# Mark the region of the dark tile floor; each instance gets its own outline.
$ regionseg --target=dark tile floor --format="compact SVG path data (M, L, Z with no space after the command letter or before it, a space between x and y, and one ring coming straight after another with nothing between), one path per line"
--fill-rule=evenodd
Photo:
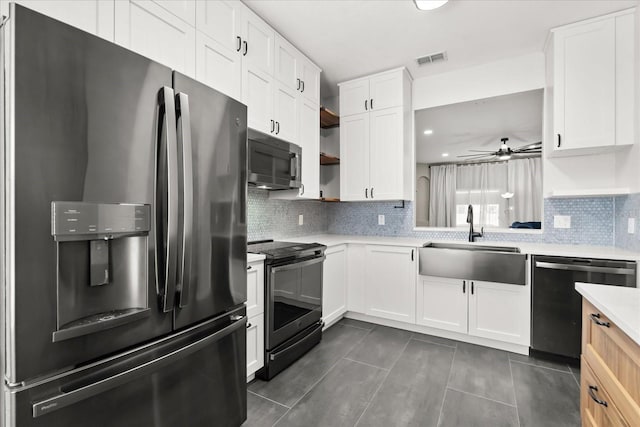
M270 382L255 380L248 387L248 418L243 427L260 426L347 426L472 426L483 427L514 426L518 427L565 426L580 426L579 403L579 370L574 367L465 343L399 330L344 318L325 332L321 343Z

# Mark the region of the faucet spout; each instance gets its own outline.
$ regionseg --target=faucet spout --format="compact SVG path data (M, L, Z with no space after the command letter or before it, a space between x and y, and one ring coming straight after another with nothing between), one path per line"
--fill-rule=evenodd
M483 237L483 229L482 227L481 232L474 232L473 223L473 206L469 203L468 209L467 218L466 222L470 224L468 240L470 242L475 242L476 237Z

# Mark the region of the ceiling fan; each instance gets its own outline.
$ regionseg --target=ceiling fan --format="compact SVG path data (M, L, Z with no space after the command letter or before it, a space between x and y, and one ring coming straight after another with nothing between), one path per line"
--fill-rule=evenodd
M468 150L479 154L462 155L457 157L462 158L466 158L467 161L491 159L504 160L508 160L514 157L526 157L538 154L540 154L542 149L542 141L526 145L513 149L507 145L509 138L505 137L500 139L502 143L498 151L486 150Z

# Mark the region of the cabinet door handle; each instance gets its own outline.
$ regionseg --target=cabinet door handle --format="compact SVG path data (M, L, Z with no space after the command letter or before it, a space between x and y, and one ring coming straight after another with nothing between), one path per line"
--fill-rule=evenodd
M373 99L371 99L370 102L370 108L373 109L374 107Z
M368 110L368 100L365 100L365 110Z
M466 293L466 282L467 281L463 280L463 294Z
M242 40L240 36L235 37L237 38L237 47L236 51L239 52L241 50L242 46Z
M243 57L244 56L246 56L248 52L248 45L247 41L243 41L244 47Z
M252 267L250 264L248 267L247 265L247 270L251 270L252 268Z
M248 322L247 323L246 328L248 329L252 327L252 324Z
M557 134L557 146L558 148L561 147L561 134Z
M365 198L368 198L368 188L365 188Z
M603 406L608 407L608 403L605 401L597 398L596 394L594 393L598 391L598 387L596 386L589 385L588 387L589 387L588 393L591 399L598 404Z
M301 81L298 77L297 79L297 90L300 90L301 88Z
M271 133L273 133L275 129L275 122L272 118L272 120L270 120L271 124Z
M374 196L374 188L372 186L370 193L371 193L371 197L373 200Z
M306 82L302 81L302 88L301 92L303 93L305 89L305 83Z
M590 317L593 322L600 326L603 326L608 328L610 327L610 323L608 322L604 322L598 319L601 317L599 313L593 313L589 315L591 316Z
M279 122L276 121L276 135L278 135L280 130L280 126Z
M473 296L474 292L474 283L472 280L471 285L471 293Z
M411 261L414 261L414 249L412 249L411 252Z
M304 195L305 190L304 185L305 184L301 183L301 190L300 194L301 196Z

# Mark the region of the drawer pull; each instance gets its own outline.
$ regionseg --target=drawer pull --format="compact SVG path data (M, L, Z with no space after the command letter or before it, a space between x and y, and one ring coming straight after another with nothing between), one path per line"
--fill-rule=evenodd
M589 385L589 388L588 393L592 400L598 404L604 406L604 407L608 407L608 405L606 401L598 399L594 393L598 391L598 387L596 386Z
M590 313L590 317L593 322L600 326L603 326L608 328L610 327L610 323L608 322L604 322L600 320L600 314L596 313L592 313L591 315Z

